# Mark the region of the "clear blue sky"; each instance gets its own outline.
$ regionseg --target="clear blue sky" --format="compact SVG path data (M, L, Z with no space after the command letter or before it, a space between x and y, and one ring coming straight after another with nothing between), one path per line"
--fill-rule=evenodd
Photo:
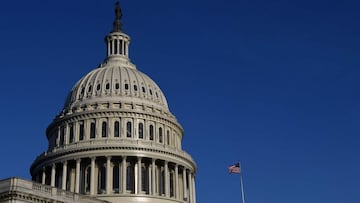
M315 203L319 202L336 203L360 203L360 56L360 4L356 1L329 1L314 0L290 1L232 0L190 0L174 1L158 0L146 1L122 0L124 30L132 37L130 57L137 67L156 81L166 95L171 110L185 129L183 148L191 154L198 164L196 182L198 203L212 203L241 202L239 176L227 174L227 166L240 160L242 164L247 203ZM101 63L105 56L104 36L112 29L114 1L89 0L85 1L32 1L0 1L0 13L1 105L0 179L12 176L30 178L29 167L35 157L47 148L45 129L62 107L67 93L78 79Z

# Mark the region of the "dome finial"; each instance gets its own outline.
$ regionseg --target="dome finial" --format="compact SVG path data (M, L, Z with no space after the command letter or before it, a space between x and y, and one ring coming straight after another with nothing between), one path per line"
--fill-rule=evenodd
M122 32L122 25L121 20L122 16L122 12L121 10L119 1L117 1L115 5L115 19L113 25L113 32Z

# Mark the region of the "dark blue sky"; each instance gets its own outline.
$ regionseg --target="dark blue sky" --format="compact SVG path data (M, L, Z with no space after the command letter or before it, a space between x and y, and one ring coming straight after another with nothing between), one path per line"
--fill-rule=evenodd
M199 203L241 202L239 176L227 174L227 166L240 160L242 164L247 203L315 203L319 202L336 203L360 203L360 136L360 93L360 58L360 4L356 1L323 1L317 0L285 1L235 0L195 0L170 1L160 0L146 1L122 0L124 31L131 36L130 57L139 69L156 81L166 95L171 110L185 129L183 148L191 154L198 164L197 183L197 199ZM0 1L0 18L1 100L2 114L0 118L1 132L0 153L1 164L0 179L12 176L30 178L28 170L35 157L48 148L44 130L61 109L68 91L85 74L102 62L105 56L104 36L112 29L114 1L89 0L85 1L32 1Z

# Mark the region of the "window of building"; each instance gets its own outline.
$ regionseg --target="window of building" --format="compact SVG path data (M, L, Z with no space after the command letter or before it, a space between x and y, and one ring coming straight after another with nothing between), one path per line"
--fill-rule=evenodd
M119 193L120 187L119 188L120 184L120 172L119 167L120 166L116 165L113 168L113 189L114 193Z
M120 137L120 125L119 121L115 121L114 126L114 137Z
M79 140L83 140L84 138L84 125L82 122L79 127Z
M159 186L158 190L160 195L164 195L165 193L165 177L164 168L161 168L159 171L159 176L158 174L159 181L158 179L159 185L157 186Z
M170 133L168 129L167 132L166 137L167 141L167 145L170 145Z
M129 121L128 120L126 127L127 125L127 136L128 138L132 137L132 123Z
M118 41L116 38L114 41L115 44L114 49L114 54L118 54L118 44L117 46Z
M152 140L154 139L154 129L153 125L150 125L149 128L149 139Z
M107 90L110 89L110 84L108 83L107 82L106 87Z
M138 90L137 85L134 85L134 90L137 91Z
M74 142L74 128L72 124L71 123L69 130L70 130L69 135L69 142L72 143Z
M120 86L119 83L116 83L115 85L115 89L117 89L118 90Z
M60 144L59 142L60 146L64 145L65 139L65 128L63 125L60 130L60 142L59 140Z
M145 87L142 87L142 92L145 93L146 91L145 92Z
M95 126L96 128L95 123L91 123L90 128L90 137L91 139L95 138L96 131L95 133L95 129L96 130Z
M106 168L105 166L101 166L99 169L98 176L98 194L102 194L105 193L106 189Z
M174 188L176 187L174 181L174 173L172 170L169 175L170 175L169 179L170 177L170 197L174 197Z
M113 51L113 41L111 39L110 44L110 52L112 55Z
M132 164L129 164L126 169L126 190L132 193L134 193L135 185L134 168Z
M129 85L127 84L125 84L125 90L128 90L129 89Z
M139 139L143 139L143 123L139 123L138 126L138 135Z
M162 143L163 141L163 136L162 129L160 126L159 131L159 142Z
M123 41L121 39L120 42L120 47L119 45L120 49L119 52L120 50L120 54L123 54L123 47L122 49L123 45Z
M107 137L107 122L103 121L105 122L102 122L102 137Z
M97 90L100 90L101 86L99 83L97 86Z
M85 193L89 193L90 191L90 186L91 182L90 184L91 176L91 168L92 167L88 166L85 171L85 178L84 191Z
M148 168L144 165L142 165L141 172L141 179L142 177L141 184L141 191L143 191L147 194L149 194L149 172Z

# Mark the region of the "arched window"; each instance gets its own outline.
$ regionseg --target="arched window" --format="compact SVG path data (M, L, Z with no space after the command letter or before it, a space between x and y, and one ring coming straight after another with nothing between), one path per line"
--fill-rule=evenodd
M126 127L127 125L127 136L128 138L132 137L132 125L130 121L128 121Z
M153 125L150 125L149 128L149 139L152 140L155 138L153 137L154 135L154 129Z
M60 142L59 140L60 144L59 142L60 146L64 145L65 139L65 128L63 125L60 130Z
M119 177L120 179L119 166L117 165L116 164L113 168L113 189L114 193L119 193L120 180Z
M166 137L167 141L167 145L170 145L170 133L168 129L167 132Z
M105 166L101 166L99 169L98 176L98 194L101 194L105 193L106 187L106 168Z
M69 143L73 143L74 141L74 128L72 124L71 123L70 127L69 131L70 130L69 134L70 132L69 139Z
M90 128L90 136L91 140L93 138L95 138L95 123L91 123Z
M102 137L107 137L107 123L104 121L102 124Z
M143 139L143 123L139 123L138 126L138 135L139 139Z
M159 142L162 143L163 142L163 138L162 129L160 126L159 131Z
M84 125L82 122L79 127L79 140L83 140L84 138Z
M114 126L114 137L120 137L120 125L119 121L115 121Z

